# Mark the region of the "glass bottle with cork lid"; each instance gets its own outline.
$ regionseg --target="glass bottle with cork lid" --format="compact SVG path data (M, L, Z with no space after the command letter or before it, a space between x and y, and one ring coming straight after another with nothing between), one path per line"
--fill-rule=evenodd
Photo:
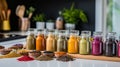
M93 38L91 36L91 31L87 30L83 30L85 31L81 31L81 34L83 34L88 37L87 38L91 43L93 40Z
M92 49L92 55L101 55L103 52L103 45L102 36L102 32L94 32L93 36Z
M79 32L79 31L80 30L70 30L70 33L75 34L77 38L79 44L80 39Z
M61 15L61 11L59 11L59 17L57 17L56 22L56 29L59 30L63 30L64 28L64 20L62 16Z
M81 39L79 45L79 53L83 55L91 54L90 53L90 40L89 42L90 32L88 31L82 31L81 34Z
M70 36L69 40L68 41L68 53L73 54L79 53L78 52L78 47L79 49L78 44L77 36L75 34L71 33Z
M110 56L108 57L116 56L116 52L117 48L116 50L117 45L115 37L116 33L117 32L110 32L107 34L107 38L104 46L105 48L104 47L105 56Z
M28 31L28 35L26 39L26 49L31 50L35 50L36 46L35 45L35 39L34 32Z
M57 42L57 52L67 52L67 41L65 35L65 30L60 30L59 32L59 36Z
M39 29L38 32L38 34L36 40L36 50L38 50L42 51L46 49L46 46L44 36L44 30Z
M46 40L46 51L52 51L52 52L56 51L56 42L55 38L54 31L49 31L48 38Z

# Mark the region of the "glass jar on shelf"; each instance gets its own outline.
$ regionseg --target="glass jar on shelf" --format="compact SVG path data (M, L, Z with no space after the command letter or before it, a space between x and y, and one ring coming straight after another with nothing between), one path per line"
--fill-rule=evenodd
M91 31L90 31L84 30L86 31L81 31L81 35L85 35L90 42L91 42L92 38L91 35Z
M105 56L111 56L109 57L116 56L117 45L115 36L116 34L116 32L110 32L107 34L107 38L104 46L105 48L104 47Z
M103 43L102 36L102 32L94 32L93 36L92 47L92 55L99 55L103 54Z
M36 50L38 50L42 51L46 49L46 45L44 35L43 31L45 30L40 30L42 29L38 30L38 34L36 38Z
M91 32L89 31L81 31L81 39L79 45L79 53L83 55L90 54L90 40L89 39L91 35Z
M49 30L48 32L48 36L46 40L46 51L54 51L52 52L56 51L56 41L55 37L54 30Z
M57 42L57 51L60 52L67 52L67 41L64 33L59 33L59 36Z
M35 50L36 46L35 45L35 40L34 33L33 32L29 32L26 39L26 49L31 50Z
M75 34L71 33L70 36L70 37L68 41L68 53L74 54L78 53L78 47L79 49L78 44L77 36Z

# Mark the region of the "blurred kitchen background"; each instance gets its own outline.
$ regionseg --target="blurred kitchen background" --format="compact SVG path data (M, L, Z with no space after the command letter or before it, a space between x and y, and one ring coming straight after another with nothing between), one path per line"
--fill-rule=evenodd
M56 21L57 17L59 17L59 11L61 11L65 8L70 8L73 3L74 3L74 8L83 10L86 15L88 22L84 23L81 21L77 21L79 22L75 23L76 27L74 28L81 31L82 30L86 30L95 31L95 0L6 0L8 5L8 9L12 10L11 11L10 20L11 31L18 31L19 29L19 18L16 14L16 9L18 5L24 5L26 10L28 10L31 6L35 8L35 11L34 11L32 16L30 20L30 27L32 28L36 28L36 23L37 22L33 21L33 17L37 15L36 14L44 13L45 15L45 21L52 20L53 20L54 24ZM27 17L26 11L25 10L24 17ZM54 27L55 28L56 28L55 24Z
M0 16L1 15L3 16L0 20L0 32L7 31L20 31L22 19L20 21L20 16L22 15L22 12L21 12L17 9L19 6L23 6L23 13L24 11L23 18L28 17L27 11L28 9L28 13L30 12L29 8L33 7L34 9L30 18L30 24L26 24L31 28L37 28L36 22L38 21L36 20L42 20L44 21L44 25L38 26L41 27L47 28L47 25L52 27L52 28L56 29L56 22L57 18L59 20L63 20L64 24L61 26L65 26L61 29L68 29L65 24L70 23L75 24L75 28L73 28L80 31L85 30L89 30L93 32L94 31L102 31L105 35L108 32L117 32L117 36L119 36L120 29L119 31L118 26L120 25L119 21L119 17L120 9L119 0L56 0L21 0L0 0L1 1L0 8L1 6L0 13L1 11ZM66 18L61 15L60 12L61 11L63 11L65 9L71 9L72 5L74 8L72 8L76 10L80 10L84 12L84 17L83 14L80 15L82 18L77 18L77 20L72 17L72 20L70 19L66 21ZM4 12L2 12L4 9L7 15L8 15L9 23L1 21L2 18L3 21L4 19ZM72 16L70 15L73 14L73 16L75 16L74 13L74 11L72 11L73 13L68 13L68 16ZM55 26L50 26L53 24L47 24L47 22L51 22L52 21L54 25ZM44 19L42 16L42 19L39 17L42 13L45 17ZM63 17L61 19L60 15L61 16ZM87 22L85 19L86 16ZM85 24L83 21L86 21ZM66 22L68 21L72 21L70 22ZM57 26L59 26L59 22L58 24ZM76 22L72 22L73 21L76 21ZM20 14L21 14L21 15L17 15ZM24 9L25 7L25 11ZM76 12L75 14L77 14ZM38 19L37 17L38 15ZM83 20L81 19L83 18ZM7 3L4 3L5 2ZM17 13L19 14L16 14Z

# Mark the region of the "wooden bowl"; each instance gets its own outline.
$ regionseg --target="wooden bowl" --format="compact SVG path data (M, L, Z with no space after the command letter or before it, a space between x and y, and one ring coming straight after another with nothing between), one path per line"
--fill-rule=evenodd
M4 49L5 47L0 45L0 49Z
M0 52L0 54L4 55L8 54L13 50L9 49L1 49Z
M23 47L23 45L21 44L16 44L12 46L7 49L22 49Z
M33 50L28 53L30 57L35 58L36 58L41 55L41 52L36 50Z
M43 55L45 55L52 58L54 57L54 52L49 51L45 51L44 50Z
M20 49L24 48L23 47L23 44L15 44L14 46L13 44L13 48L15 46L19 48Z
M57 58L62 56L67 54L65 53L67 52L55 52L55 57L57 57Z

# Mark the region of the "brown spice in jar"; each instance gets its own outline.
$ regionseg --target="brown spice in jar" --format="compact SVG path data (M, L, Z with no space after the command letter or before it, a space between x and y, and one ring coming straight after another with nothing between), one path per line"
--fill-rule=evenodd
M37 56L36 60L43 61L49 61L54 59L45 55L42 55L38 57Z

